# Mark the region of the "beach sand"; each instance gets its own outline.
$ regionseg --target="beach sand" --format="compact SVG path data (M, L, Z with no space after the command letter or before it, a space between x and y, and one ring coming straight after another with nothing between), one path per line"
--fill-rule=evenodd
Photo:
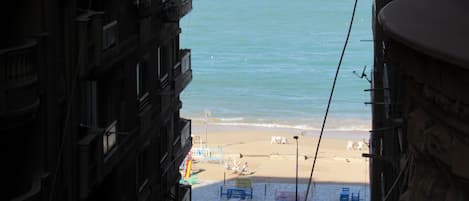
M193 151L199 148L209 147L212 152L210 158L197 157L193 155L195 159L192 168L192 175L196 177L197 182L192 187L192 201L220 200L220 187L226 184L232 186L237 178L250 178L254 193L252 200L274 200L275 193L279 191L295 192L296 178L296 142L292 137L298 134L298 184L299 192L305 192L311 171L312 163L318 140L319 131L310 131L302 135L302 129L268 128L249 126L206 125L194 123L192 127L193 143ZM340 192L343 187L349 187L351 191L356 193L360 192L361 200L369 201L368 182L368 159L361 157L362 153L368 153L368 148L365 144L362 150L347 150L348 141L358 142L369 137L366 131L326 131L321 143L313 177L313 185L310 190L309 200L338 200ZM249 170L244 174L238 174L229 169L225 169L225 161L228 165L233 166L233 160L239 161L241 165L247 162ZM271 143L272 136L281 136L288 140L286 144ZM204 144L206 138L208 145Z
M206 134L205 131L205 125L193 125L193 137L197 136L204 141L206 135L209 147L213 150L217 148L221 149L224 155L219 157L233 167L233 160L239 161L241 165L247 162L248 166L247 175L240 175L243 177L250 177L256 180L289 180L296 177L296 142L293 138L294 134L299 136L298 143L298 169L299 180L306 180L310 177L313 159L319 137L308 136L310 135L301 136L301 131L294 129L265 128L251 127L208 125ZM335 131L334 134L330 132L324 134L320 147L315 169L313 180L317 182L368 183L368 160L360 155L368 152L368 147L365 145L363 150L347 150L347 143L350 139L355 142L359 141L363 138L367 138L367 132L348 131ZM223 162L217 161L213 161L195 160L193 167L193 171L198 172L198 180L223 180L224 176L228 179L239 177L239 174L235 174L230 170L225 170ZM272 136L283 136L287 140L288 144L272 144L271 141ZM204 147L204 144L197 144L194 139L193 148ZM348 139L344 138L347 134L351 137Z
M212 151L212 158L221 160L210 160L206 158L195 158L192 168L192 174L197 176L198 184L193 184L193 192L194 200L204 200L204 194L216 195L218 193L206 191L215 191L220 187L216 185L212 190L208 190L207 183L221 185L225 177L227 182L232 182L237 178L248 178L257 185L269 184L274 186L281 185L295 184L296 172L296 142L292 137L298 134L298 177L299 183L304 189L308 181L318 140L318 136L310 133L302 135L300 129L266 128L243 126L228 126L214 125L194 124L192 129L193 141L193 150L201 147L209 147ZM366 144L362 150L347 150L347 141L357 142L368 138L367 132L361 131L335 131L325 133L321 143L313 179L315 184L329 184L321 189L335 189L334 196L336 196L341 187L345 185L358 186L368 186L368 160L360 155L369 151ZM231 169L225 169L225 165L233 166L234 160L238 161L241 167L246 161L249 169L245 174L234 173ZM277 144L271 142L272 136L282 136L287 140L287 144ZM206 146L204 142L206 137L208 142ZM335 188L330 187L330 184L335 184ZM199 138L203 143L196 142Z

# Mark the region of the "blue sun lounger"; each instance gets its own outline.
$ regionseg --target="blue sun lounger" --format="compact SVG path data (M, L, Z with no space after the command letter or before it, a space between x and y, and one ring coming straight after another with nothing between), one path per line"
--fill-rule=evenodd
M348 188L342 188L342 190L340 194L340 201L349 201L350 191L350 189Z
M351 201L359 201L360 199L360 192L356 193L352 193L351 196Z

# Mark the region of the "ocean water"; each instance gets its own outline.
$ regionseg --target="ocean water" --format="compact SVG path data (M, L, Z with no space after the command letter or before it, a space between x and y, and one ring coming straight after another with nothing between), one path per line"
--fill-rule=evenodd
M247 125L273 127L289 127L305 129L319 129L321 124L342 47L345 40L354 2L353 0L297 0L291 1L267 0L193 0L193 10L181 20L181 48L192 48L192 58L193 80L181 96L183 103L182 115L196 120L205 120L207 115L210 123L233 125ZM354 23L347 50L342 65L329 115L327 129L338 130L366 130L370 128L370 107L363 103L369 100L369 93L362 91L369 87L369 82L356 76L352 71L362 72L364 65L368 66L366 72L369 76L372 63L372 43L360 40L372 40L371 23L371 0L359 0Z

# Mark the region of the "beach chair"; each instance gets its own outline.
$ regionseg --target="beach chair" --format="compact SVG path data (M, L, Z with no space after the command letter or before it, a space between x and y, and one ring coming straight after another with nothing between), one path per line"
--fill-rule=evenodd
M283 136L281 138L281 144L287 144L288 142L287 143L287 138Z
M243 200L248 199L252 199L253 195L253 191L252 187L246 188L240 188L232 186L220 186L220 198L223 198L225 195L228 200L234 198L239 198Z
M226 190L223 185L221 186L220 187L220 198L224 197L222 196L227 196L228 194Z
M350 189L346 187L345 187L343 188L342 189L342 190L340 194L340 201L349 201L350 193Z
M351 196L351 201L360 201L360 192L356 193L352 193Z
M295 192L289 191L279 191L275 190L275 201L295 201L296 199ZM303 190L302 192L298 192L298 200L304 200L305 196L305 192Z

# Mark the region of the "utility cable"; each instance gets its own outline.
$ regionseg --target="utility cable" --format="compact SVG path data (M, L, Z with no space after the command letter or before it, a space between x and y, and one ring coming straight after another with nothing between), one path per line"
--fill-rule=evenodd
M383 200L384 201L386 201L391 197L392 193L396 187L401 178L404 173L409 167L411 163L413 163L414 162L409 162L409 158L407 158L404 163L404 166L400 171L398 175L395 179L392 185L386 194ZM413 159L412 157L411 159Z
M71 119L72 108L74 100L79 79L80 71L82 67L83 60L82 57L83 55L82 50L85 48L81 46L79 50L78 62L72 76L71 91L68 98L68 102L66 110L66 113L64 121L64 125L63 129L60 143L57 156L56 163L55 171L53 176L51 185L51 189L49 193L49 201L54 201L56 187L59 174L60 167L62 166L63 151L68 135L71 135L66 131L69 131L70 126L71 122L70 117Z
M305 201L309 200L308 199L308 195L311 184L312 179L316 162L322 137L330 107L337 79L339 73L343 58L349 39L352 27L355 14L358 0L355 0L352 15L350 21L346 38L341 54L336 71L329 97L328 102L323 121L318 141L314 158L310 176L309 178L308 185L306 190Z

